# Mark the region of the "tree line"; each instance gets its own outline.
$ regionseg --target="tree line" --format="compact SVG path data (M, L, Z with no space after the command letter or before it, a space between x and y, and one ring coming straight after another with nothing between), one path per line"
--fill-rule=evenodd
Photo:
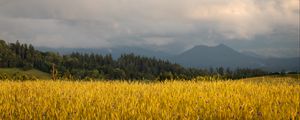
M169 62L170 61L152 58L131 54L123 54L117 59L113 59L111 54L104 55L89 53L80 53L76 52L66 55L60 55L59 53L51 52L42 52L37 50L30 44L21 44L18 40L14 43L7 43L3 40L0 40L0 68L21 68L24 70L37 69L44 72L52 73L53 77L60 79L82 80L87 79L103 79L112 80L116 79L121 80L155 80L178 79L190 80L199 76L223 76L220 78L229 79L236 79L264 75L268 73L259 69L255 69L239 68L234 70L227 68L226 69L222 67L206 69L190 68L185 68L178 64Z

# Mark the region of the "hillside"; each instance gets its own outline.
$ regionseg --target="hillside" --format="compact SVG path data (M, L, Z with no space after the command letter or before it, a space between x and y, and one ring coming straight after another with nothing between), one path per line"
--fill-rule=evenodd
M55 77L57 78L82 80L83 79L115 79L138 80L144 79L149 80L154 80L159 79L161 80L177 78L188 79L204 74L201 70L197 69L187 69L177 64L174 64L168 61L164 60L131 54L123 54L115 60L111 54L103 55L99 54L83 53L76 52L71 54L63 55L58 54L54 52L44 52L37 50L31 45L23 44L18 41L15 43L7 43L3 40L0 40L0 68L20 68L28 70L32 69L36 69L44 72L51 73L52 70L57 71Z
M104 54L95 53L75 52L70 54L62 55L52 51L44 52L37 50L31 45L23 44L18 41L15 43L7 43L3 40L0 40L0 68L20 68L28 70L32 69L36 69L47 73L51 73L53 67L56 72L55 78L84 80L89 79L109 79L114 80L118 79L133 80L154 80L177 79L192 79L198 76L210 75L214 75L218 74L223 75L227 74L225 77L233 79L244 77L258 76L266 74L267 72L256 69L250 69L246 68L233 70L226 70L226 73L223 68L208 71L208 70L200 68L187 68L164 59L160 58L148 57L145 55L125 54L120 55L118 58L113 58L112 54L102 55ZM140 51L136 53L143 53L143 50L132 49L127 49L123 50L119 48L119 52L110 51L113 53L117 53L135 51ZM232 49L232 53L224 53L229 59L232 54L238 57L239 53L235 53ZM231 49L224 45L219 47L223 49ZM216 63L216 67L220 67L220 65ZM194 58L185 57L191 60Z
M4 74L4 73L10 76L12 76L16 74L21 75L35 76L36 78L41 79L51 79L50 74L43 72L40 71L35 69L25 71L21 69L17 68L0 68L0 74Z

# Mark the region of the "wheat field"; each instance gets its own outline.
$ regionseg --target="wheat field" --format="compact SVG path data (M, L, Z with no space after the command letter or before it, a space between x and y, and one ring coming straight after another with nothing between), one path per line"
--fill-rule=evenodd
M47 80L18 82L14 81L0 81L0 119L22 119L26 120L35 119L111 119L155 119L153 120L162 119L264 119L300 119L300 85L297 79L289 78L284 78L262 77L242 80L214 81L199 81L195 80L189 81L172 81L147 83L141 82L111 81L85 82L63 81L51 81Z

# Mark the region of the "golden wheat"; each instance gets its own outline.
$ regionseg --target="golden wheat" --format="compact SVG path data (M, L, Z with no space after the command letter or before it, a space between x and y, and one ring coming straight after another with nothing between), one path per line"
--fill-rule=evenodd
M134 82L132 83L119 81L107 82L82 82L60 81L28 81L22 82L4 81L0 81L0 119L156 119L250 119L300 119L300 87L299 82L292 82L293 78L257 78L256 80L220 81L209 82L193 81L169 81L161 83L150 83ZM279 82L269 82L271 81L281 81ZM257 79L263 79L262 81Z

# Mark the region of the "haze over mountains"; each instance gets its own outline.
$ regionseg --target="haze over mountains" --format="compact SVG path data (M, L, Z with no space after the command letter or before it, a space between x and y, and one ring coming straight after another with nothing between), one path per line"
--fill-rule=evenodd
M177 63L186 67L203 68L217 67L232 68L258 68L272 72L289 71L299 71L300 66L299 63L299 58L266 58L262 56L256 55L255 53L247 52L239 52L223 44L219 44L221 45L211 47L209 46L199 45L192 48L182 53L178 54L172 54L164 52L152 50L136 47L125 47L103 48L56 48L38 47L39 50L44 51L52 51L57 52L61 54L69 54L73 52L85 53L106 54L112 54L113 58L117 59L121 54L125 54L134 53L134 54L148 57L155 57L161 59L169 60L169 61Z

